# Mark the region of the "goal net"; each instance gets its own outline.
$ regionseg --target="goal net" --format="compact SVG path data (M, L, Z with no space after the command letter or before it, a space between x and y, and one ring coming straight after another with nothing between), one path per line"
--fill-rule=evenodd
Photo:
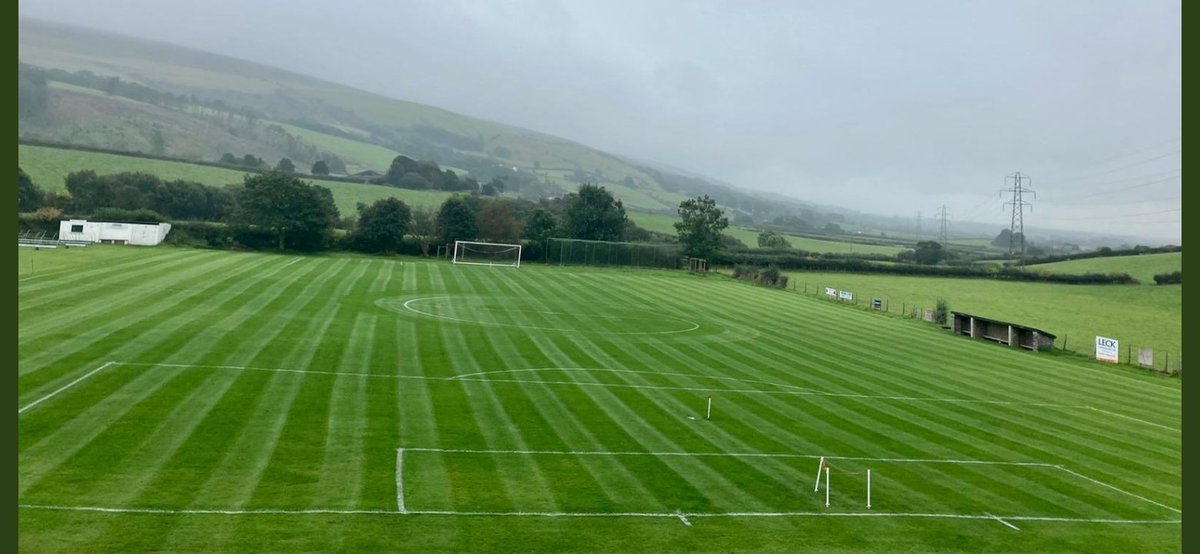
M520 264L522 246L518 244L508 244L460 241L455 241L452 262L456 264L500 266L519 268Z

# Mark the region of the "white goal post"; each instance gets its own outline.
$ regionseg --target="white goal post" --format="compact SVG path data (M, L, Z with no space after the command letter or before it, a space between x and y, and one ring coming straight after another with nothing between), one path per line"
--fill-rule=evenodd
M522 247L520 244L510 244L462 241L455 241L452 263L457 264L497 266L503 266L519 268L520 264Z

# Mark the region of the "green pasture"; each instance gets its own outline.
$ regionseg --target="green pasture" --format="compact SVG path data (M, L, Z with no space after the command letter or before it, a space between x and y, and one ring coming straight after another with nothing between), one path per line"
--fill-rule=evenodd
M859 308L867 309L874 298L886 300L890 312L896 314L915 305L921 308L934 308L938 298L946 299L951 310L1032 326L1056 335L1059 348L1065 338L1069 350L1091 355L1096 335L1120 340L1122 346L1140 347L1149 347L1161 352L1156 359L1161 366L1164 353L1170 353L1173 368L1182 348L1182 309L1181 286L1078 285L974 279L823 272L788 272L792 284L802 291L807 287L809 295L823 295L825 287L853 291L858 297Z
M1182 252L1169 252L1140 255L1092 258L1026 266L1031 270L1058 273L1081 274L1086 273L1127 273L1146 285L1155 285L1154 275L1179 271L1182 267Z
M519 269L456 265L413 258L310 256L183 249L94 246L21 253L18 295L18 548L22 551L498 551L1147 552L1181 552L1181 390L1178 382L1057 355L1022 352L956 337L938 329L724 278L669 271L526 265ZM813 490L822 457L829 475ZM871 506L867 506L867 470L871 471Z
M814 252L880 254L894 255L902 251L902 248L889 246L861 244L808 238L791 235L784 235L786 240L796 249ZM638 225L648 230L675 235L676 231L673 225L679 218L671 215L629 211L627 216ZM723 234L736 238L750 248L757 248L759 231L732 226L726 228Z
M212 186L220 186L242 182L247 173L229 169L169 161L19 144L18 157L20 165L40 187L50 191L65 191L65 178L71 172L89 168L100 174L111 174L129 171L151 173L165 180L184 179ZM383 186L320 180L301 175L301 179L329 188L341 215L354 215L358 202L371 203L382 198L397 197L412 206L438 207L451 193L444 191L418 191Z

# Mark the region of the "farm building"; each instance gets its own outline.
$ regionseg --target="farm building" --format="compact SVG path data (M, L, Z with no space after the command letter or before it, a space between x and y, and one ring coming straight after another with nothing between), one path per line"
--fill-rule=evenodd
M166 237L171 227L169 223L148 224L138 223L106 222L91 222L79 219L60 221L59 239L86 242L112 244L124 244L154 246L160 244Z
M990 340L1016 348L1025 348L1035 351L1052 349L1056 336L1039 329L963 313L952 312L952 328L954 333L981 339Z

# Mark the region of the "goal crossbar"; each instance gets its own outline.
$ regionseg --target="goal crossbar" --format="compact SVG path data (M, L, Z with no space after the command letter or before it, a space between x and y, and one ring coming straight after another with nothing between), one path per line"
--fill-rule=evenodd
M452 262L455 264L501 266L520 268L522 245L518 244L492 243L467 241L455 241Z

